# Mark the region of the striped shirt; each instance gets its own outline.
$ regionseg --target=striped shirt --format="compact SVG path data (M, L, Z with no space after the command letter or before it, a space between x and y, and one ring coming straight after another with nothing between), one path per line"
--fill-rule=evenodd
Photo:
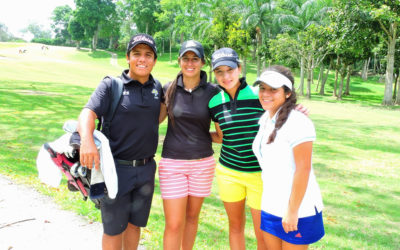
M230 96L224 89L212 98L209 103L209 107L212 120L218 123L223 133L223 141L219 161L224 166L236 170L246 172L256 172L261 171L257 160L252 150L252 143L258 131L259 127L258 121L264 111L259 101L257 93L247 84L244 78L240 78L241 83L233 99Z

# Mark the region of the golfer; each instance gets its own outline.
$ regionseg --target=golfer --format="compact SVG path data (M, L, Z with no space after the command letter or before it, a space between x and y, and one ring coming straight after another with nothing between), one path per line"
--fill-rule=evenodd
M158 129L160 110L163 95L162 86L152 77L151 72L156 62L157 56L156 46L152 37L146 34L139 34L132 37L127 47L126 59L130 69L123 71L120 77L123 83L123 94L110 126L110 147L115 161L118 180L118 193L115 200L105 200L101 202L101 213L104 232L102 240L103 249L136 249L139 243L141 227L145 227L148 219L154 190L154 178L156 170L156 164L153 158L157 148L158 140ZM99 155L93 140L93 133L95 126L95 120L105 115L111 103L111 78L105 78L99 85L80 114L78 130L81 137L80 159L81 165L91 168L94 164L98 168L99 162Z
M203 46L198 41L190 40L183 43L180 49L178 61L181 70L173 81L163 86L166 94L166 105L168 116L168 124L167 131L163 146L162 158L159 164L159 179L165 217L165 226L163 243L164 249L192 249L194 244L198 226L199 214L205 197L210 196L215 169L215 161L213 155L212 140L221 142L221 138L214 132L209 133L211 120L208 108L208 101L220 90L217 86L207 82L207 73L201 70L205 63Z
M307 249L309 244L316 242L324 236L324 230L322 218L322 212L323 204L319 187L316 180L312 166L312 146L316 136L313 123L308 117L293 109L296 105L296 96L293 85L294 79L290 70L282 66L272 66L262 73L255 83L259 85L259 100L265 112L260 120L260 127L253 144L253 150L262 168L263 190L261 211L261 227L264 239L268 249Z

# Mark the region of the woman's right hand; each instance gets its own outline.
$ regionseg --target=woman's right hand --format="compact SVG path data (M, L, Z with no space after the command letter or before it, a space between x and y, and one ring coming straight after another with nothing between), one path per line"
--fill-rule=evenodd
M288 233L292 231L296 231L299 229L297 228L298 222L298 213L296 212L292 212L288 209L286 212L286 213L282 219L282 225L285 232Z

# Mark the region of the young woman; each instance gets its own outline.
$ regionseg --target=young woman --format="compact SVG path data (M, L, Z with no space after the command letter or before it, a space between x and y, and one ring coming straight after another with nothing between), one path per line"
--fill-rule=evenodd
M272 66L262 73L255 83L259 85L259 99L265 113L261 118L259 131L253 143L253 150L262 168L263 190L261 211L261 228L263 232L264 241L269 249L307 249L309 244L317 241L323 237L324 231L322 216L323 205L319 187L312 168L312 144L316 137L313 123L307 116L293 109L296 105L296 95L293 88L294 79L290 70L282 66Z
M208 102L218 91L217 86L208 83L206 73L200 69L204 66L204 49L199 42L191 40L183 43L180 50L178 60L181 71L173 81L164 86L165 100L165 105L162 109L161 122L165 117L165 110L168 114L168 124L167 131L163 146L162 158L159 164L159 178L165 216L165 227L163 244L165 249L192 249L194 244L197 231L199 214L205 197L210 196L215 167L215 161L213 156L212 141L221 141L216 133L209 133L211 119L208 110Z
M246 82L244 78L240 78L241 68L238 55L233 49L227 48L221 48L213 53L212 58L212 66L217 81L222 90L210 100L209 105L210 113L219 134L223 134L222 148L220 153L219 164L216 169L216 175L219 188L219 194L228 216L229 224L229 240L231 249L245 249L245 239L244 235L245 219L245 201L250 206L257 243L257 249L265 249L261 231L260 229L262 184L261 175L261 169L255 156L252 150L252 144L259 128L258 121L264 111L258 99L257 95L253 90Z

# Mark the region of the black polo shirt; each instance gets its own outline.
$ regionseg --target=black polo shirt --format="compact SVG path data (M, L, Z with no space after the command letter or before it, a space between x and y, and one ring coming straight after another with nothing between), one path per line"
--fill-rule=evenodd
M182 74L178 75L176 91L172 110L174 115L174 125L168 116L168 126L166 135L163 146L162 157L166 158L190 160L208 157L213 154L211 137L209 132L211 119L208 108L208 104L210 100L219 90L217 86L207 82L207 74L202 70L200 84L190 92L184 89L183 79ZM164 86L164 94L170 84L169 83Z
M123 93L110 127L110 136L109 140L112 153L115 158L126 160L134 160L141 159L153 156L156 152L158 141L158 135L160 104L163 100L163 92L161 84L155 82L151 74L149 80L144 84L132 79L128 75L128 70L125 70L120 77L123 83ZM107 111L111 103L111 80L108 78L104 78L92 95L85 107L90 109L96 113L97 117L103 116Z

